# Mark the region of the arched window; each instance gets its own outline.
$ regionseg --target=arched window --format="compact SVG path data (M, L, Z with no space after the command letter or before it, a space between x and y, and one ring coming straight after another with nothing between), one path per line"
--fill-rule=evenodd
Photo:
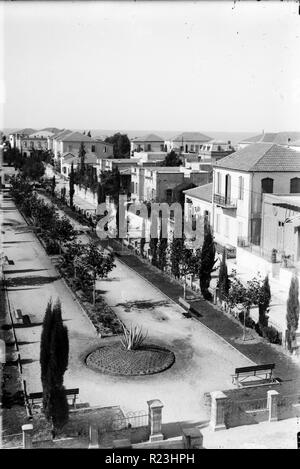
M273 193L273 182L274 182L272 178L263 178L261 182L261 189L262 193Z
M296 177L290 180L290 193L300 193L300 178Z
M170 203L172 200L172 189L167 189L166 192L166 201Z

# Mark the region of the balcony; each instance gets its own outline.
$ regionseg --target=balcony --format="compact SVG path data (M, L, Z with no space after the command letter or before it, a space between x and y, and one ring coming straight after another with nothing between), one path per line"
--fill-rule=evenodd
M235 199L231 199L230 197L227 197L216 194L214 194L214 198L213 200L215 204L223 208L230 209L236 209L237 207L237 203Z

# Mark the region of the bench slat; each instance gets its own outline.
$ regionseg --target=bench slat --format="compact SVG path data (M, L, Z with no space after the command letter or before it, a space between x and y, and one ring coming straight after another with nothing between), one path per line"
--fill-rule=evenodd
M248 371L248 373L256 371L271 370L272 370L275 368L275 364L262 364L264 365L259 365L246 367L236 368L235 371L236 374L247 373Z

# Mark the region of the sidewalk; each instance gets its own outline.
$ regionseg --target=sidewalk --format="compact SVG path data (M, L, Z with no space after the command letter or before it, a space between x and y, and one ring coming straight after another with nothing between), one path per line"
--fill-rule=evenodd
M268 343L262 339L253 343L246 342L244 343L236 342L236 339L242 337L242 327L229 318L216 307L202 299L191 302L194 310L199 314L198 320L204 325L223 338L230 344L255 363L276 363L276 373L284 382L282 385L285 393L299 392L300 380L300 366L296 362L277 346ZM168 279L167 276L151 266L145 263L136 256L132 255L122 255L120 261L128 266L155 286L176 303L179 304L179 297L182 296L182 287ZM115 248L116 241L110 240L111 245Z
M207 449L297 449L297 434L300 430L300 421L296 418L284 420L276 422L263 422L253 425L242 426L221 431L214 432L208 427L200 429L203 435L203 446Z

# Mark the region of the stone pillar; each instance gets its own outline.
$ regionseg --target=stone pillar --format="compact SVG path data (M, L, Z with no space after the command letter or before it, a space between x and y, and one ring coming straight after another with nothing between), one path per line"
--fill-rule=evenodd
M211 396L211 413L210 426L214 432L215 431L226 429L225 422L225 408L227 396L221 391L210 392Z
M267 404L269 412L269 420L270 422L279 420L278 419L278 400L279 394L277 391L273 390L269 390L267 393Z
M183 440L184 448L187 449L202 449L203 447L203 436L201 432L198 428L185 428L182 430L183 436Z
M33 425L31 424L26 424L22 426L23 438L23 449L31 449L32 447L32 439Z
M98 427L94 425L90 425L89 428L89 444L88 448L91 449L97 449L99 448L98 431Z
M156 399L155 400L151 400L147 402L149 411L149 430L150 434L149 439L150 442L159 441L163 441L164 437L161 431L162 425L162 411L163 405L160 400Z

